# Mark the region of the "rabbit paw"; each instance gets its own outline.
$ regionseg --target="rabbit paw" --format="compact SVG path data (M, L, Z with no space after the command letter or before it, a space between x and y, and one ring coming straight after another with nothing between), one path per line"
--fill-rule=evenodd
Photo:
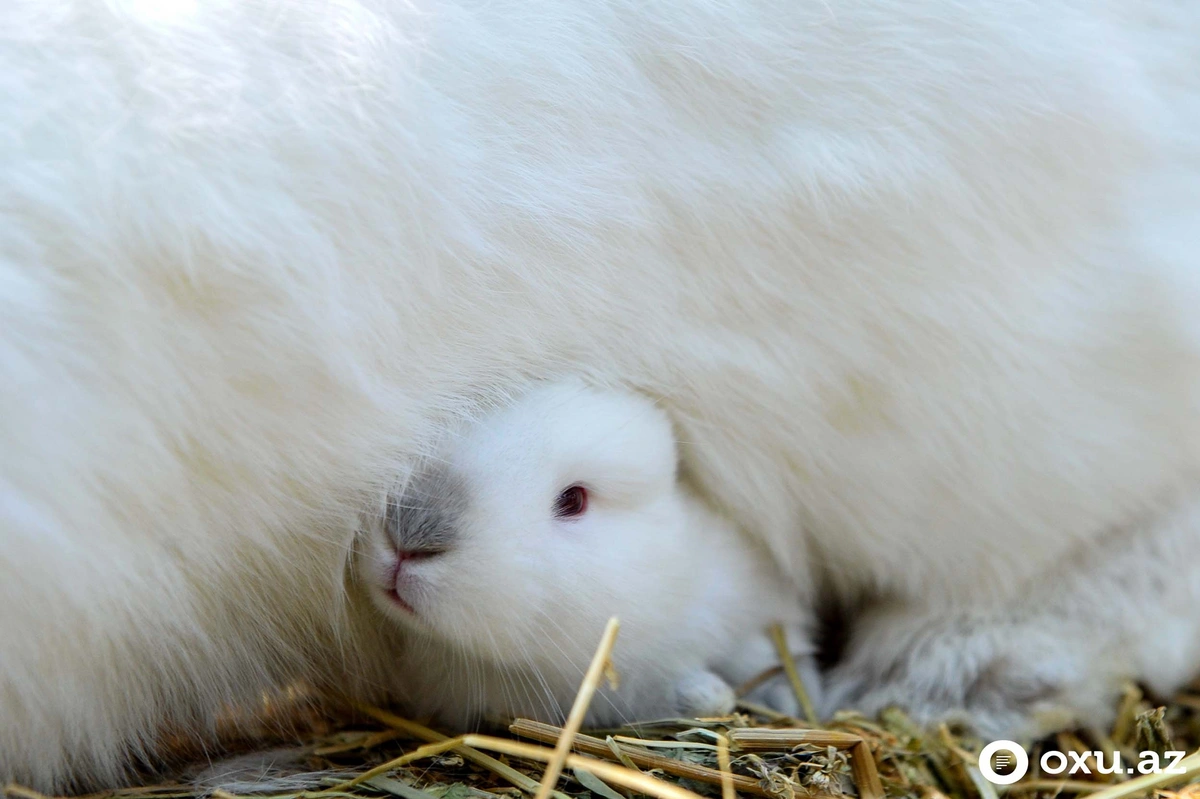
M778 674L750 690L742 697L749 703L759 705L789 717L801 720L805 719L805 710L801 705L789 680L785 674ZM810 686L815 686L818 681L816 668L797 658L797 665L805 689L811 691Z
M774 674L745 691L743 698L747 701L762 706L793 718L804 718L804 711L788 678L781 669L778 653L770 636L765 632L741 644L736 653L720 660L714 669L730 683L738 687L754 682L763 675L775 670ZM813 649L806 630L798 624L787 628L787 641L802 684L815 706L820 698L822 680L813 655Z
M1072 724L1106 722L1120 687L1119 675L1091 653L1086 629L965 616L947 620L905 619L892 614L869 625L867 635L858 636L843 661L829 672L822 707L826 714L851 708L872 716L889 707L901 707L918 723L929 725L943 722L963 725L993 739L1037 737Z
M733 712L736 702L736 698L733 688L720 677L710 671L702 670L688 673L674 685L672 706L682 717L702 717L725 716Z

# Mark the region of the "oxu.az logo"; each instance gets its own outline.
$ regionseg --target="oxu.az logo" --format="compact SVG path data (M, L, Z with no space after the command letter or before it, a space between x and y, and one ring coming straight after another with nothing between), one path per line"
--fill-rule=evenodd
M1042 772L1051 775L1092 775L1094 765L1096 773L1154 774L1158 773L1185 774L1187 769L1179 765L1186 753L1171 750L1161 757L1157 752L1147 751L1140 753L1137 764L1124 765L1120 751L1105 753L1101 751L1073 752L1066 753L1050 750L1043 753L1039 762ZM979 754L978 767L985 778L994 784L1005 785L1013 784L1026 775L1029 767L1028 753L1020 744L1006 739L989 743Z

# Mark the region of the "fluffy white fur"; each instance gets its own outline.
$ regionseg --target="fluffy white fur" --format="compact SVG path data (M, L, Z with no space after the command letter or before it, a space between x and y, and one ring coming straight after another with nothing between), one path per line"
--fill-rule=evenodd
M861 619L845 659L830 674L832 689L824 701L828 710L852 704L870 713L892 705L908 706L924 723L948 720L970 723L985 735L1036 737L1074 723L1104 728L1112 719L1115 698L1131 676L1141 680L1163 697L1200 672L1200 571L1195 554L1200 528L1200 501L1194 500L1175 510L1159 514L1104 537L1027 586L1026 592L998 607L963 606L949 611L935 603L878 605Z
M620 676L617 690L602 689L591 706L589 722L605 726L664 717L726 714L734 710L734 688L779 663L767 639L769 624L786 624L801 656L808 655L808 609L761 549L743 540L735 529L677 482L675 442L668 417L645 399L619 392L595 392L570 382L544 386L455 436L391 497L406 510L372 526L361 545L360 577L376 606L408 632L395 679L411 712L460 728L522 715L563 722L610 615L619 616L622 626L613 662ZM758 690L763 699L792 713L797 709L786 680L779 677ZM576 486L588 496L578 516L556 514L556 498Z
M291 2L260 0L8 0L0 5L0 642L0 776L43 788L117 780L166 721L204 728L217 708L299 675L375 696L385 691L384 648L344 598L344 565L360 512L455 423L541 379L571 374L652 395L678 424L685 475L740 526L759 536L800 587L892 597L914 625L949 608L1001 609L1065 561L1085 565L1113 537L1155 538L1160 511L1182 541L1200 538L1189 514L1200 465L1199 306L1200 8L1177 0L779 0ZM1156 593L1111 585L1134 600L1146 635L1130 670L1180 656L1173 678L1194 668L1195 614L1158 624ZM861 671L886 676L908 642L863 642ZM1069 613L1058 646L1090 633Z

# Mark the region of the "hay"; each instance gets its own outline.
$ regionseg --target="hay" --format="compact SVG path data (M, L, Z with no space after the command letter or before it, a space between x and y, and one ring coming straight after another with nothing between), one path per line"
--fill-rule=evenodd
M1200 741L1200 689L1193 688L1165 703L1155 703L1130 684L1121 700L1112 730L1066 730L1030 747L1030 774L1012 786L997 786L985 781L975 761L984 741L946 726L932 731L918 727L896 708L884 712L878 720L845 711L820 727L742 702L734 716L716 719L669 719L610 730L576 731L592 694L606 669L616 630L614 623L605 636L565 728L518 718L503 735L469 735L451 738L416 721L370 706L313 709L301 695L293 705L272 707L275 724L259 727L251 737L241 728L225 754L247 753L260 770L242 774L181 770L170 781L147 779L144 784L90 795L86 799L240 799L251 796L275 799L537 799L628 799L642 794L660 799L733 799L737 794L775 799L1048 799L1076 796L1092 799L1132 799L1141 795L1165 799L1200 799L1200 752L1183 759L1184 774L1100 774L1091 758L1091 774L1053 776L1040 773L1037 761L1047 748L1064 752L1121 751L1125 763L1136 763L1140 751L1195 750ZM264 768L256 755L287 743L284 767ZM4 793L12 799L52 799L28 788L9 784ZM783 661L790 680L799 678Z

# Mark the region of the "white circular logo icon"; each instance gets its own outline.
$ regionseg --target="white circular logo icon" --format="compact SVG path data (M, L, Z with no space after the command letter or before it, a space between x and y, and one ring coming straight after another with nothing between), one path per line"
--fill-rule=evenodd
M1028 768L1028 755L1024 748L1015 742L1007 740L999 740L986 745L979 754L978 766L984 777L993 784L1008 785L1016 782L1026 775ZM995 765L1005 769L1007 773L998 773L993 764L993 756L995 756Z

